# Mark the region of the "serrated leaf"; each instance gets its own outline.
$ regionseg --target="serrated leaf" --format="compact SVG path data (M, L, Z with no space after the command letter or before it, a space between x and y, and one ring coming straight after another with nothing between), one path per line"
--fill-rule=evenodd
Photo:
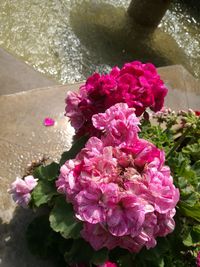
M63 153L61 157L60 164L61 167L66 161L70 159L74 159L78 153L83 148L84 148L85 145L88 139L88 136L83 136L77 140L72 146L70 150Z
M60 167L58 163L52 162L52 163L46 166L39 166L34 172L34 177L39 179L40 180L46 180L51 181L55 180L58 176Z
M35 188L32 193L32 200L34 204L38 207L42 205L43 204L48 203L52 198L54 196L58 194L56 190L55 185L49 182L44 180L40 180Z
M200 179L200 160L196 162L195 162L192 167L192 168L195 172L198 178L198 182Z
M49 221L50 219L50 225L52 229L56 232L58 232L65 238L71 238L76 239L80 237L80 232L82 228L82 223L76 220L75 216L74 215L74 211L72 205L66 202L66 200L62 197L60 197L56 199L55 205L50 214Z
M196 161L200 160L200 141L198 141L198 143L193 144L189 145L184 148L183 149L183 153L187 154L195 161Z

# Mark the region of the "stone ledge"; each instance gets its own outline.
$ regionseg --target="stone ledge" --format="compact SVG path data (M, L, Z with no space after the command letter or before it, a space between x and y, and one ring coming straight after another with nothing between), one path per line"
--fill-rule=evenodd
M1 48L0 49L0 95L7 94L15 93L20 91L29 90L34 88L41 87L52 86L57 84L59 83L49 78L34 70L33 68L26 64L22 61L20 59L16 58Z

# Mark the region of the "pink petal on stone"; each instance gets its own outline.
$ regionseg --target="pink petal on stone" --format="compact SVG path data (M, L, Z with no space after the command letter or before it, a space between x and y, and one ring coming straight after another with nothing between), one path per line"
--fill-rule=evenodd
M44 126L48 127L49 126L53 126L55 124L55 120L51 118L47 117L48 118L45 118L43 122Z

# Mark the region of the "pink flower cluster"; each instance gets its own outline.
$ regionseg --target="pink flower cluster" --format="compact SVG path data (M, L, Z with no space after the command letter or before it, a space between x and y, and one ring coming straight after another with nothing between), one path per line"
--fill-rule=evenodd
M157 72L155 66L149 63L143 65L140 61L135 61L130 63L126 63L121 69L114 67L109 74L103 75L96 73L89 77L84 85L80 87L80 93L69 92L66 101L66 114L70 119L72 125L75 129L78 135L82 135L86 133L93 135L98 133L92 124L91 119L93 115L104 111L113 105L120 102L127 103L129 107L134 107L136 115L139 116L144 112L147 107L150 107L153 111L157 112L163 107L164 99L167 93L167 89Z
M127 104L123 103L119 103L111 107L104 113L97 114L92 117L93 126L103 133L100 139L96 137L91 137L86 144L85 148L78 153L75 159L67 161L61 168L59 179L55 182L59 192L65 194L67 201L72 203L75 211L76 217L83 222L83 229L81 233L83 238L90 243L96 251L104 247L112 249L118 246L127 249L132 252L138 252L144 245L148 248L155 247L157 236L164 236L173 231L175 224L173 218L175 214L175 207L179 199L179 191L174 186L169 167L164 165L165 158L164 153L149 142L138 137L139 126L139 121L136 116L133 108L129 108Z
M32 176L30 175L28 176L27 176L23 179L17 177L15 181L11 184L11 188L7 191L12 195L13 200L19 205L25 208L26 208L31 198L31 191L36 187L38 179L36 179Z

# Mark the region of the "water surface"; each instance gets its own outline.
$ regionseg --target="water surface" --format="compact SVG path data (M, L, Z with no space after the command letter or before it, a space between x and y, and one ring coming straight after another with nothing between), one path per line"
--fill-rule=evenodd
M159 66L174 64L184 64L196 77L200 77L200 23L199 14L192 11L187 6L175 1L165 16L162 22L150 40L145 38L143 31L139 31L137 26L132 24L126 14L126 10L129 4L130 0L106 0L102 1L96 0L85 1L77 0L33 0L29 1L25 0L0 0L0 46L4 48L11 53L17 56L41 72L44 73L62 83L71 83L83 80L94 71L99 71L104 72L114 65L121 65L127 61L137 59L144 61L150 61Z

